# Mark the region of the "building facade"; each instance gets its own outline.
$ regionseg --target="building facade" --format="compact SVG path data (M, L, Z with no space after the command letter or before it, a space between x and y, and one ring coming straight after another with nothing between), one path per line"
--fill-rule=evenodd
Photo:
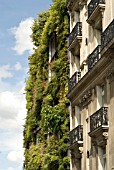
M68 39L68 52L70 67L70 77L68 83L68 97L70 100L70 140L69 144L70 156L70 170L113 170L114 168L114 126L114 0L67 0L67 7L70 18L70 33Z

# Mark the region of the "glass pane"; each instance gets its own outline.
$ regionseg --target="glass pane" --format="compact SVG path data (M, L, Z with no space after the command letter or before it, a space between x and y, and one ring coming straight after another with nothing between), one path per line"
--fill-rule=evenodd
M103 150L103 170L106 170L106 147L104 147Z
M105 98L104 100L105 97L104 86L102 86L102 106L104 106Z

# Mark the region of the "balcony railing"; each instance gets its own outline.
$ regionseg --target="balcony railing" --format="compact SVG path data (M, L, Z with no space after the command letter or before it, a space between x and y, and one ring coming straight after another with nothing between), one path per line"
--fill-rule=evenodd
M108 125L108 121L107 114L108 108L107 107L103 107L97 111L92 115L90 117L90 132L91 132L97 129L98 128L103 126L107 126Z
M72 77L68 80L68 90L69 92L74 88L81 78L81 72L75 72Z
M105 0L91 0L91 1L88 6L88 19L94 11L98 5L103 4L105 4Z
M114 37L114 19L105 30L102 34L101 37L101 49L103 49Z
M68 48L70 46L75 38L79 36L82 36L82 23L81 22L77 22L71 33L69 34L68 41Z
M71 131L70 132L70 142L69 140L70 146L80 141L83 141L83 127L84 126L80 125L78 126Z
M89 54L88 61L88 70L92 70L90 69L97 63L100 58L101 54L100 56L101 49L101 45L98 45L90 55Z

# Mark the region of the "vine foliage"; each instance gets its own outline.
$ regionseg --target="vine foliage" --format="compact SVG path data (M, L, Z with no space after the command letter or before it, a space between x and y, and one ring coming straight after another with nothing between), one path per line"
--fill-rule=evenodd
M69 102L66 96L67 94L68 69L67 48L67 38L69 33L68 22L68 16L67 11L66 4L65 0L53 0L53 3L48 11L43 12L39 14L37 19L35 19L32 28L32 38L33 42L36 47L33 55L29 56L29 74L28 79L26 83L26 95L27 105L26 103L27 113L26 120L24 128L24 141L25 153L24 170L65 170L69 168L68 145L69 135L68 116L68 112L67 107ZM49 47L50 37L54 32L56 36L56 52L57 56L54 60L49 63ZM49 70L54 73L49 81Z

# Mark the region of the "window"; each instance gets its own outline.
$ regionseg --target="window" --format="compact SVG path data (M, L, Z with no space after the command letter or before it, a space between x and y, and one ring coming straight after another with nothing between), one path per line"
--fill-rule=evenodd
M102 147L98 147L98 169L102 170L106 170L106 146L105 145Z
M51 62L55 54L56 50L56 35L57 34L53 33L50 39L49 46L49 62Z
M75 107L72 107L72 129L76 128L75 127Z
M51 64L53 61L53 60L57 59L57 51L56 46L57 48L56 37L56 33L54 32L51 36L49 42L49 73L48 80L51 81L51 79L54 74L54 73L51 69Z
M77 106L75 106L76 112L76 126L81 125L81 119L80 108Z
M105 106L105 86L103 85L99 86L96 87L97 93L97 110L100 109L100 108Z
M106 145L103 149L103 170L106 170Z
M72 50L71 57L71 65L72 69L71 67L72 71L71 75L73 75L76 71L80 71L80 55L76 55L72 53L74 52Z
M105 95L104 88L104 84L101 88L101 92L102 102L102 108L104 106L105 100Z

